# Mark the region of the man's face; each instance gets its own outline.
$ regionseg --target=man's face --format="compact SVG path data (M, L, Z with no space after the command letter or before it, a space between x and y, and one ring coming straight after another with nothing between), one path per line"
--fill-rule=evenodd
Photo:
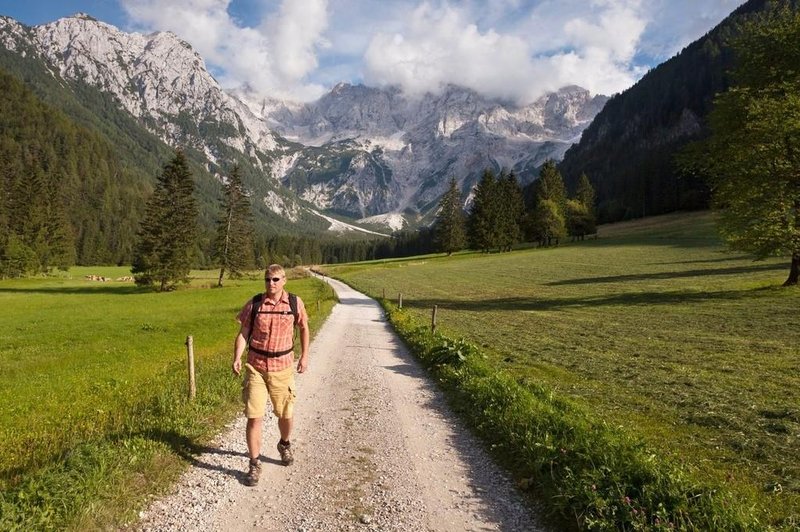
M275 296L281 293L286 281L285 274L277 273L267 273L265 280L266 289L269 296Z

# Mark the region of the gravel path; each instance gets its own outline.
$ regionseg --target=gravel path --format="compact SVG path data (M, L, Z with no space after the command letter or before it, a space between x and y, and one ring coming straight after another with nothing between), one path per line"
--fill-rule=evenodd
M180 480L170 495L151 504L135 527L145 531L179 530L196 531L214 530L337 531L341 530L420 531L546 530L536 516L530 513L507 477L493 464L469 432L458 425L447 408L443 397L385 322L380 305L342 283L329 280L341 299L311 345L309 371L297 377L298 397L293 438L295 461L291 467L281 466L276 448L278 424L270 414L262 442L262 477L257 488L242 484L247 466L243 416L233 422Z

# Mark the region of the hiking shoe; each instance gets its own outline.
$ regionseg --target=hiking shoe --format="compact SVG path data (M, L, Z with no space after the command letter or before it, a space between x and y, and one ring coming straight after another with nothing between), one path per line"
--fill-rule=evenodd
M245 484L249 486L255 486L258 484L261 471L261 463L257 460L250 460L249 465L249 470L245 478Z
M294 462L293 452L291 448L291 443L283 444L279 440L277 447L280 454L281 460L284 465L290 465Z

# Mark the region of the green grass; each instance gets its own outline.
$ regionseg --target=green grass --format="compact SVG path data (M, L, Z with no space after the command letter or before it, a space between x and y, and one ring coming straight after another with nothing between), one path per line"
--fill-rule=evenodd
M590 418L643 442L661 462L686 468L693 480L726 487L746 504L756 505L754 512L762 526L800 526L800 329L797 325L800 289L780 287L789 272L786 258L755 262L743 255L726 253L715 233L709 213L662 217L600 228L601 238L551 249L529 249L506 254L485 255L469 253L329 268L330 272L376 298L385 293L393 302L403 293L403 313L418 324L429 324L432 306L438 305L438 329L445 337L465 339L476 346L492 366L531 390L541 386L573 404Z
M227 281L224 289L206 288L216 284L216 272L194 272L190 287L167 293L144 292L131 283L86 281L84 275L93 274L116 278L129 274L127 268L77 268L54 277L0 281L0 405L0 529L108 527L130 520L148 492L163 488L238 408L240 384L230 371L233 339L239 328L234 316L252 294L264 290L260 272L249 279ZM331 288L311 278L290 280L287 287L306 301L313 333L335 303ZM187 401L186 339L193 336L198 397L193 402ZM319 313L315 301L321 300Z

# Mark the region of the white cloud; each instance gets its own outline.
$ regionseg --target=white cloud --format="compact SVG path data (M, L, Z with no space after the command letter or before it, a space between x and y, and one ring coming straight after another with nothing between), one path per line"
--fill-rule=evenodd
M410 93L433 91L451 83L467 86L487 95L526 102L565 85L577 84L597 93L612 94L633 85L654 62L664 60L710 29L743 0L382 0L378 10L373 0L267 0L257 2L236 0L119 0L138 30L170 30L192 44L228 87L247 85L261 94L298 100L313 100L338 81L361 81L373 85L398 84Z
M172 31L191 44L207 62L222 72L220 82L227 87L245 85L262 94L295 99L308 100L318 97L325 91L324 87L309 81L309 75L317 69L316 48L326 46L322 34L327 25L327 0L284 0L278 12L255 27L242 27L227 13L231 0L121 0L122 5L136 28L146 31Z
M300 1L285 0L281 7L280 13L277 19L267 21L263 26L265 34L271 36L272 48L276 58L276 68L284 78L292 80L302 80L316 69L318 65L316 54L317 48L329 45L321 36L327 26L327 0L308 0Z
M550 13L562 15L556 24L536 19L543 5L532 13L527 23L519 24L516 32L503 32L490 28L480 31L469 11L445 3L438 7L426 2L415 9L407 19L403 31L394 34L378 33L371 41L365 54L366 80L371 83L400 85L410 93L434 91L449 83L463 85L490 96L514 99L521 102L529 102L547 92L569 84L576 84L598 93L612 93L626 88L638 77L639 71L631 63L646 23L633 7L624 2L595 2L595 11L591 17L563 17L570 12L563 9ZM538 35L526 40L529 30L538 25Z

